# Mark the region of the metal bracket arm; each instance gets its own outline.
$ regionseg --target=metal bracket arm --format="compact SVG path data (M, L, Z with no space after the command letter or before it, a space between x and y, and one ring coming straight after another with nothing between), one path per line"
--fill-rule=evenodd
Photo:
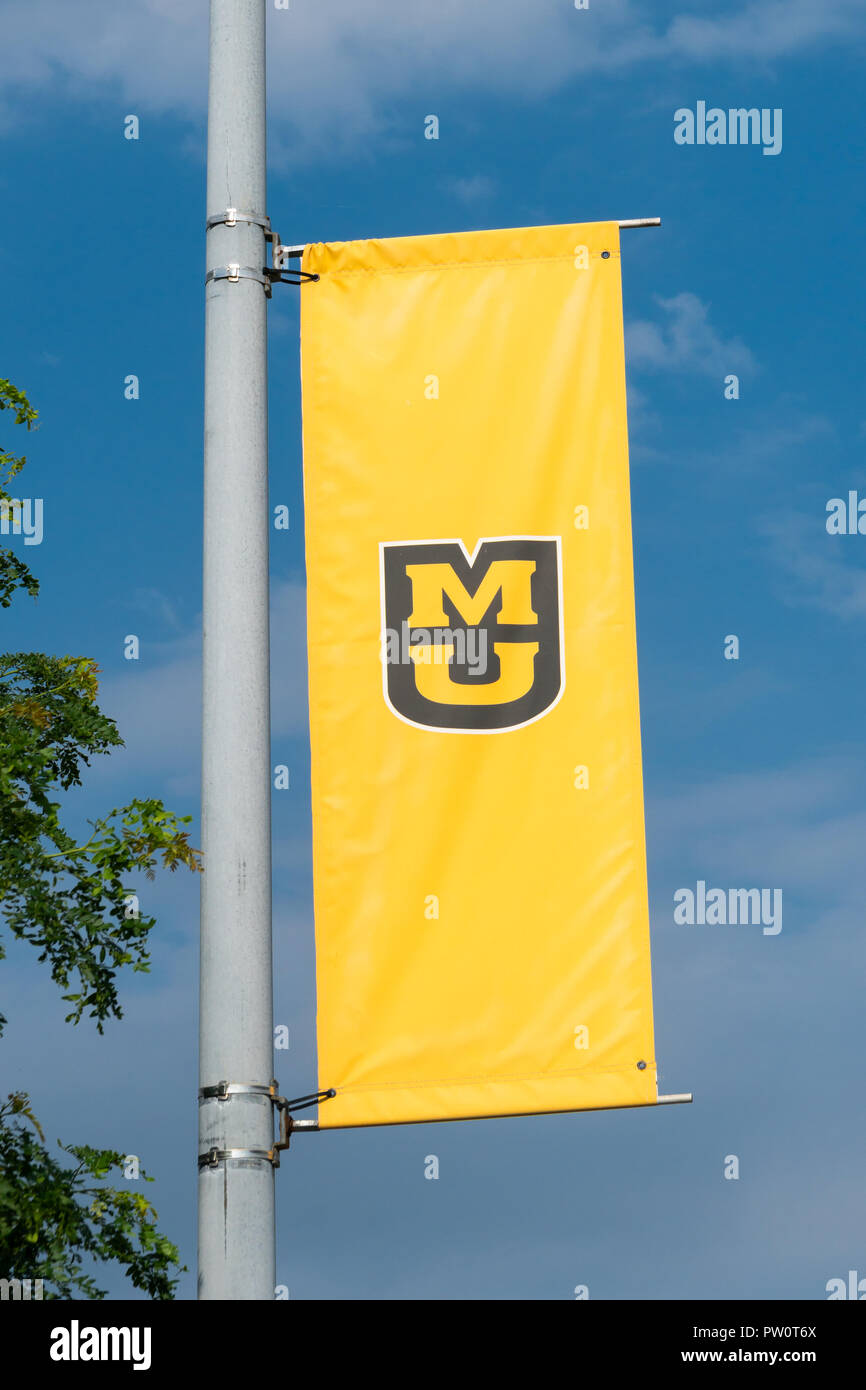
M207 231L219 225L234 227L241 223L257 225L263 229L266 242L270 243L272 248L272 265L265 265L260 272L251 267L233 263L209 271L206 276L206 283L223 279L234 282L244 279L254 279L263 285L267 297L271 298L273 282L296 284L320 279L319 275L302 271L290 266L294 248L283 247L278 233L272 229L269 217L241 211L235 208L228 208L222 213L207 218L206 227Z
M248 1159L269 1161L275 1169L280 1166L280 1152L289 1149L291 1136L296 1125L291 1110L307 1108L320 1100L333 1097L336 1093L333 1089L304 1096L291 1100L279 1094L279 1083L274 1079L268 1083L243 1083L223 1081L199 1089L199 1103L209 1100L225 1102L242 1095L254 1095L267 1098L280 1114L279 1138L270 1149L212 1148L198 1155L198 1166L217 1168L221 1161L231 1159ZM300 1121L297 1126L309 1129L318 1127L308 1122Z

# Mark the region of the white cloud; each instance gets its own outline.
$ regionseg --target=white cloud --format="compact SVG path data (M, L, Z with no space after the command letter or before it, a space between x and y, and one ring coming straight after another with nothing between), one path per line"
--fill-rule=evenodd
M768 462L784 462L789 464L792 458L808 449L814 452L822 445L825 450L836 434L834 422L826 416L805 413L798 398L785 394L763 409L759 417L759 422L738 430L735 445L730 453L751 470Z
M654 896L653 923L678 960L685 933L699 949L693 964L698 973L708 971L702 989L719 989L723 971L734 970L739 1008L744 1007L747 990L756 1010L766 1011L771 1000L781 1012L807 977L815 989L823 969L822 990L829 987L827 952L831 953L840 987L846 971L862 970L862 900L851 866L859 861L866 828L861 792L864 767L862 756L854 749L835 755L808 757L775 769L760 769L719 776L647 802L648 856L659 891ZM726 945L736 938L737 928L688 928L673 923L673 888L694 885L699 877L710 887L781 888L783 895L782 931L777 939L756 932L752 945L759 953L749 958L751 981L743 975L745 960ZM784 940L791 948L775 958L764 950Z
M826 511L817 509L812 517L793 512L780 517L770 517L761 522L759 530L769 541L771 558L782 581L776 585L779 599L791 606L802 606L828 613L843 620L862 619L866 614L866 569L857 565L856 537L829 535L826 530Z
M646 18L648 8L626 0L610 0L583 13L562 0L401 0L293 0L288 11L269 10L270 114L279 125L287 121L307 152L331 152L383 130L391 101L417 95L420 132L423 116L434 110L447 122L448 93L457 88L538 97L578 75L627 69L639 64L731 60L760 63L863 34L866 22L861 0L750 0L715 17ZM6 59L0 79L0 93L10 94L23 87L64 89L79 97L115 95L137 113L172 110L200 117L206 106L207 0L140 0L136 5L118 5L115 0L7 0L0 6Z
M169 793L187 795L198 794L201 723L201 651L199 627L160 644L142 643L142 660L125 664L122 673L102 680L99 696L99 707L116 722L127 747L94 762L88 785L104 780L130 782L133 774L158 777ZM271 585L271 658L272 726L275 737L287 737L302 733L306 727L306 700L305 589L297 583L282 582Z
M736 14L709 19L693 16L679 16L671 23L667 36L672 51L680 56L698 60L705 59L737 58L746 55L759 60L780 58L809 47L814 43L831 40L842 41L863 33L863 8L861 0L838 0L834 3L818 4L813 0L765 0L742 7Z
M701 861L710 873L740 872L742 882L778 883L827 896L828 904L858 901L857 885L849 873L866 833L866 815L859 804L863 770L862 757L840 756L808 759L774 770L754 770L720 777L652 802L649 810L652 838L667 864Z
M813 472L815 458L826 454L829 447L837 442L838 426L831 418L804 410L802 398L788 393L769 397L750 412L747 423L733 425L731 434L707 433L686 451L671 453L669 449L657 449L642 442L632 451L646 459L680 464L707 478L723 476L730 479L733 474L754 476L783 468L792 476L795 470ZM664 424L662 417L652 413L639 398L635 418L641 429L650 426L659 430ZM666 362L664 338L660 333L652 365L660 369ZM647 364L630 362L632 370L641 370ZM632 385L629 379L629 406L631 419ZM712 373L716 380L721 400L721 379ZM751 394L747 380L744 395ZM644 344L638 342L638 351L643 350Z
M709 321L709 306L692 293L683 292L669 299L656 298L666 317L664 322L634 321L626 325L626 354L629 368L694 372L722 379L728 372L757 371L757 365L751 352L738 338L723 339Z
M443 185L446 191L463 203L470 207L483 203L492 197L496 188L495 180L484 174L476 174L471 176L454 178L446 180Z
M176 633L182 633L184 625L176 604L162 591L153 587L142 587L137 589L127 603L127 608L147 615L148 619L160 621L163 625Z

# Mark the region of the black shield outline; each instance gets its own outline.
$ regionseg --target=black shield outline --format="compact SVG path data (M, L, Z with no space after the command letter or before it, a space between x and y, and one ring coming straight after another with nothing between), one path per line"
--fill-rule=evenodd
M502 733L526 727L551 711L561 699L565 688L563 621L561 536L502 536L480 538L471 556L460 538L380 543L380 575L383 694L390 711L404 723L427 731L463 733ZM523 697L505 704L476 705L440 704L428 700L417 691L414 665L393 664L385 660L385 637L388 630L400 632L411 611L411 585L405 568L411 563L449 563L471 594L475 592L495 559L533 559L537 565L532 580L532 607L539 617L538 624L519 628L484 622L497 641L531 640L539 642L533 685Z

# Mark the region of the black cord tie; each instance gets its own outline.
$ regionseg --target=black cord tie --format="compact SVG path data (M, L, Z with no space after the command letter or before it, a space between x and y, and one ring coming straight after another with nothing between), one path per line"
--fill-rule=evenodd
M306 281L316 281L320 280L320 275L293 268L287 272L283 269L267 266L263 269L271 283L277 282L295 285L299 285ZM326 1096L326 1093L319 1093Z
M285 1102L282 1108L290 1112L301 1109L308 1108L321 1100L327 1099L335 1097L337 1093L335 1089L328 1089L328 1090L310 1094L291 1100Z

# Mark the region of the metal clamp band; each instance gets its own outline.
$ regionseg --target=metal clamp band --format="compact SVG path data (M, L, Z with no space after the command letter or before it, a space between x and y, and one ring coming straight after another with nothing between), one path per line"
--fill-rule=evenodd
M235 283L241 279L252 279L258 281L270 292L270 277L259 271L247 266L243 267L236 263L231 263L225 266L216 268L207 272L205 283L221 280L227 280Z
M198 1155L198 1165L199 1169L206 1167L216 1168L221 1161L232 1159L247 1159L268 1161L275 1167L279 1167L279 1157L273 1148L268 1150L258 1149L237 1148L221 1149L214 1147L204 1153Z
M254 224L263 228L266 232L270 232L271 226L269 217L245 212L240 212L234 208L227 208L224 213L215 215L207 219L206 226L207 231L218 225L234 226L241 222Z
M274 1100L277 1096L279 1087L275 1079L267 1084L252 1083L252 1084L221 1081L215 1085L200 1088L198 1093L200 1100L212 1099L225 1100L235 1095L246 1094L260 1095Z

